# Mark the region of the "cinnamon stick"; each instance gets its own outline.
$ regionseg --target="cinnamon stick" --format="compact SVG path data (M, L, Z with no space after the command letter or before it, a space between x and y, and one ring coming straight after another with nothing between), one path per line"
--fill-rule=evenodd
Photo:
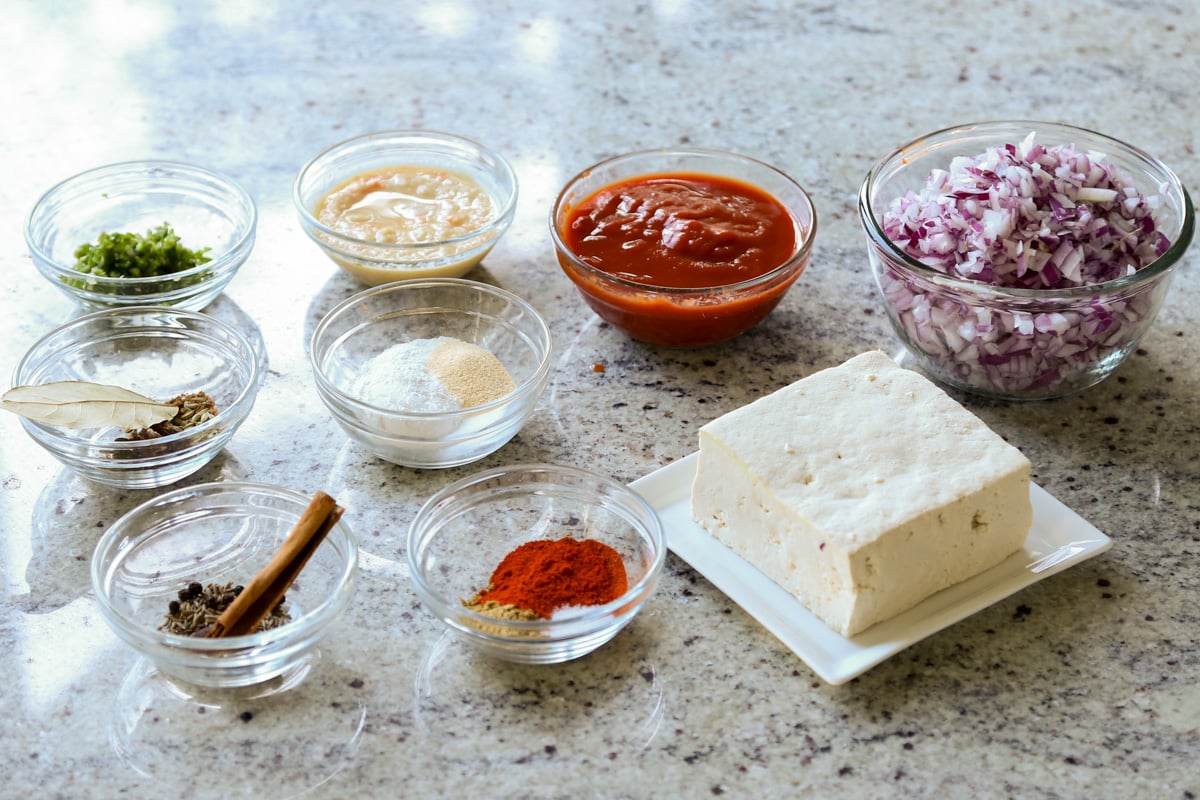
M318 491L283 544L270 561L245 587L205 634L206 638L219 638L242 635L252 632L281 600L308 560L345 511L329 494Z

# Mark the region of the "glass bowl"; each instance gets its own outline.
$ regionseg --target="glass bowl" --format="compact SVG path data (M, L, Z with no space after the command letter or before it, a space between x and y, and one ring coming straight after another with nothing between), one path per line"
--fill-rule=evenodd
M393 130L367 134L338 143L319 153L301 169L294 184L293 199L304 232L341 268L365 284L376 285L409 278L462 276L476 266L490 251L512 223L519 189L514 171L502 155L469 138L437 131ZM391 191L378 185L353 206L366 228L349 229L318 218L318 207L326 197L365 173L396 168L416 168L437 172L439 180L423 179L423 185ZM442 196L447 176L468 179L487 195L474 197L465 207L472 208L470 220L453 227L440 228L410 215L410 211L394 211L385 205L389 197L404 194L410 197L421 191L426 199ZM381 234L380 224L394 226L389 234ZM443 223L451 218L442 214Z
M257 212L253 200L243 188L228 177L200 167L166 161L130 161L87 170L54 186L36 202L25 223L25 239L37 270L67 295L86 308L157 305L202 310L223 291L251 253L255 239ZM170 275L139 277L102 277L74 270L77 248L96 241L102 232L143 234L165 222L171 226L184 247L193 250L208 248L209 262Z
M717 343L740 334L769 315L808 264L816 230L816 212L807 193L799 184L777 169L755 159L732 153L695 147L641 151L618 156L589 167L571 179L559 194L550 214L550 230L560 267L575 285L586 303L599 317L635 339L659 346L694 347ZM723 285L683 288L631 280L600 269L584 261L571 250L567 235L575 210L600 191L612 185L636 178L673 175L716 176L754 187L771 196L782 205L794 223L795 247L787 260L759 276Z
M310 358L319 395L337 422L350 437L384 460L408 467L438 468L462 465L484 457L509 442L535 410L549 376L552 348L549 330L541 315L524 300L500 288L463 279L444 278L395 282L365 290L341 302L323 317L311 337ZM356 382L373 358L395 344L445 336L491 351L511 376L516 388L501 397L459 410L426 412L373 404L356 389Z
M407 545L407 558L414 587L421 602L459 638L493 657L519 663L550 664L582 657L609 641L632 620L655 589L667 552L659 516L640 495L620 483L582 469L533 463L485 470L452 483L428 499L411 523ZM484 588L502 558L519 546L532 540L555 540L565 537L597 540L619 552L628 577L628 592L608 604L560 609L548 619L506 620L471 611L462 602Z
M1158 160L1128 144L1089 130L1056 123L1029 121L991 121L948 128L919 137L889 153L868 174L859 193L859 210L876 284L897 335L924 371L943 383L972 393L1003 399L1053 398L1079 391L1104 379L1125 359L1151 325L1165 297L1175 269L1192 239L1196 219L1189 195L1175 174ZM1072 144L1079 153L1099 153L1131 178L1142 194L1161 198L1154 222L1170 243L1158 258L1130 275L1089 286L1050 289L1004 288L947 274L917 261L885 234L884 215L898 198L921 189L932 169L948 170L953 158L978 156L993 147L1021 144L1032 131L1038 144L1050 147Z
M152 662L164 674L196 686L230 688L259 684L299 668L315 645L345 611L357 583L357 543L344 520L335 525L310 558L284 597L291 621L276 628L246 635L207 639L160 631L170 604L190 582L245 585L269 562L307 508L310 499L298 492L253 482L218 482L177 489L143 503L117 520L102 536L91 558L91 581L102 615L115 634Z
M164 402L181 393L203 391L213 398L219 412L206 422L160 438L117 442L126 433L119 428L72 429L21 418L21 424L33 439L65 465L89 480L126 489L158 488L178 481L205 466L229 441L252 409L261 379L261 362L250 342L232 326L202 313L170 307L111 308L81 316L51 331L32 346L17 364L12 378L14 387L70 380L116 385Z

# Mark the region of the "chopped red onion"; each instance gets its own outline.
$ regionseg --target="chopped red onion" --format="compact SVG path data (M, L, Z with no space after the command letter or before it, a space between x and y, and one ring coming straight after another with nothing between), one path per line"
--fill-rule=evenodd
M1007 289L1051 290L1100 284L1135 273L1164 254L1171 244L1153 219L1161 198L1141 194L1131 178L1098 152L1079 153L1072 144L1044 147L1031 132L1022 142L995 147L978 156L953 158L948 170L934 169L919 192L909 191L892 202L881 218L884 234L912 258L940 273ZM1152 316L1161 297L1159 292L1102 294L1069 302L974 301L967 289L954 293L890 267L880 271L879 283L895 317L913 343L958 383L999 394L1038 394L1070 381L1133 344L1144 320Z

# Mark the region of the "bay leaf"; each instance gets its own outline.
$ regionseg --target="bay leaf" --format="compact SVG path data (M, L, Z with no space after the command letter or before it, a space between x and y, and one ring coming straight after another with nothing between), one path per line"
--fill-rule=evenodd
M14 387L0 396L0 408L38 422L78 429L114 426L128 429L144 428L174 417L179 410L177 406L164 404L122 387L81 381L60 381L43 384Z

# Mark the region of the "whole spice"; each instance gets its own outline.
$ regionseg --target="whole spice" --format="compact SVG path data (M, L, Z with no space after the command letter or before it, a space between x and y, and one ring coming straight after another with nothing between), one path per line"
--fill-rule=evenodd
M178 592L178 599L171 601L159 630L169 633L187 636L204 635L226 609L243 590L242 586L231 583L216 584L210 583L206 585L193 581ZM279 627L292 619L282 599L262 621L254 631L268 630Z
M272 615L283 602L285 593L329 533L338 523L345 510L326 492L317 491L293 529L268 564L258 571L246 587L202 634L209 639L245 635L261 629L261 621Z
M81 381L68 380L32 385L17 386L0 395L0 407L31 420L74 429L99 428L113 426L128 428L146 427L174 417L180 411L177 405L160 403L136 392L117 386Z
M557 610L564 607L602 605L618 598L627 591L628 581L622 557L612 547L593 539L581 540L565 537L557 540L536 540L524 543L506 556L494 571L486 588L464 603L468 609L502 619L521 619L548 618Z
M179 394L167 401L166 405L178 407L178 411L173 418L157 423L146 428L128 430L128 436L118 439L118 441L129 441L154 439L174 434L208 421L219 413L213 397L202 391Z

